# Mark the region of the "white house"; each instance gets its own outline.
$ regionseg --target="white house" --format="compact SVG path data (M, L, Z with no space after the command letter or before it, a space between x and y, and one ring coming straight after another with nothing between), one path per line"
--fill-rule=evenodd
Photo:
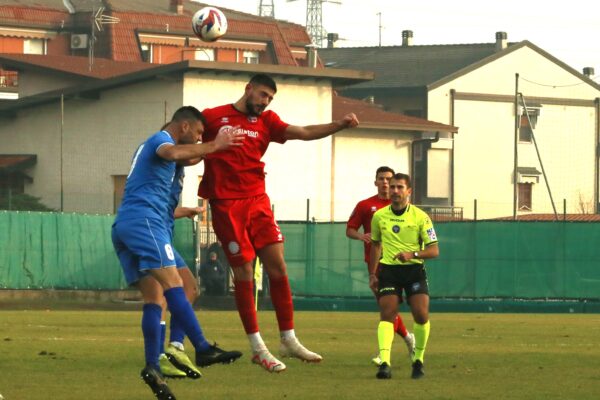
M278 82L278 93L270 107L285 121L298 126L332 121L334 103L344 112L353 110L366 117L365 127L320 140L308 142L290 141L284 145L272 144L266 154L267 190L275 206L277 218L283 220L306 219L307 198L310 202L309 218L328 221L346 219L356 201L371 193L374 171L382 163L404 170L410 163L410 145L419 131L452 132L457 128L424 120L385 113L361 102L335 101L333 87L372 79L372 74L367 72L283 66L190 61L166 65L145 67L131 72L131 63L127 63L128 70L119 75L119 62L107 62L107 68L117 71L108 77L91 76L83 82L62 59L60 65L47 65L55 57L26 62L19 60L20 80L31 94L14 101L0 103L0 159L13 160L14 167L19 167L22 191L37 197L47 206L68 212L113 213L119 203L132 154L139 144L164 124L176 109L183 105L193 105L201 109L235 101L240 97L249 78L257 72L270 73ZM182 201L184 205L197 205L196 189L203 172L203 164L187 168ZM31 155L33 162L14 164L14 154ZM36 82L53 91L35 91ZM4 56L0 61L13 67L10 57ZM60 88L69 79L76 85Z
M594 69L588 68L580 73L528 41L508 44L505 32L497 32L495 43L417 46L412 44L412 31L404 31L403 46L320 49L320 55L328 67L369 70L375 73L375 79L344 88L341 93L356 98L372 96L388 110L417 116L460 127L460 134L434 139L426 135L415 153L413 171L416 180L415 201L421 204L439 204L463 208L465 217L489 218L536 213L596 213L598 209L600 87L592 78Z

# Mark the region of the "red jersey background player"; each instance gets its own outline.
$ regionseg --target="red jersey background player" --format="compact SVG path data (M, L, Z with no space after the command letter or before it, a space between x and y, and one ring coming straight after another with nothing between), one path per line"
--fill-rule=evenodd
M372 196L357 203L347 223L346 236L352 239L359 240L364 242L364 258L368 268L371 242L371 221L374 213L381 208L390 205L389 182L395 172L390 167L382 166L376 170L376 175L374 184L377 188L377 195ZM408 332L402 320L401 316L397 313L394 323L394 330L404 339L410 356L413 352L415 342L413 334ZM382 364L378 355L371 360L377 365ZM358 231L362 226L362 233Z
M236 304L253 353L252 361L271 372L281 372L287 367L269 352L259 332L253 292L253 260L258 254L268 275L271 300L275 310L281 337L280 356L293 357L310 362L322 361L322 356L305 348L295 336L293 317L293 305L284 256L283 237L271 210L271 203L265 191L265 179L264 164L261 159L271 142L284 143L288 140L313 140L323 138L343 129L358 126L358 120L352 112L340 120L326 124L299 126L290 125L282 121L276 113L264 110L272 101L277 89L275 81L269 75L257 74L246 84L243 96L235 104L229 104L203 111L206 121L203 142L212 141L219 132L231 130L242 132L247 136L244 145L225 153L205 158L205 172L199 188L199 197L209 198L213 219L213 228L226 253L233 272Z

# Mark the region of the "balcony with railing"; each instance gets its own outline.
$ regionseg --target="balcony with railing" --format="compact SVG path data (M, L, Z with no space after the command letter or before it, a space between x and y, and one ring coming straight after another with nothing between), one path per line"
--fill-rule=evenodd
M14 71L9 71L0 69L0 92L18 92L18 72Z

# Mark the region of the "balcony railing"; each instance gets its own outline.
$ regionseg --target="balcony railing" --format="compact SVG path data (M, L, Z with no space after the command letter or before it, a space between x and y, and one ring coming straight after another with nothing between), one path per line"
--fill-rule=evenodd
M420 208L426 212L430 216L431 220L435 222L452 221L463 221L463 207L446 206L430 205L416 205Z
M0 90L5 91L17 91L18 85L18 72L0 70Z

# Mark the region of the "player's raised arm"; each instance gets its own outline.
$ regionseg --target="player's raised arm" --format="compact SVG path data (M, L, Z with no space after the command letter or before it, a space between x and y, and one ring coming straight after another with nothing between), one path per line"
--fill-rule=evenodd
M166 145L161 147L157 150L157 154L161 157L167 160L181 162L205 157L208 154L227 149L231 147L241 146L245 136L242 132L232 129L232 130L220 132L213 141L197 144L186 144Z
M323 124L303 126L297 126L291 125L287 127L284 133L285 139L290 140L294 140L294 139L307 141L314 140L326 137L341 130L358 126L359 122L355 114L353 113L349 113L341 119L327 124Z

